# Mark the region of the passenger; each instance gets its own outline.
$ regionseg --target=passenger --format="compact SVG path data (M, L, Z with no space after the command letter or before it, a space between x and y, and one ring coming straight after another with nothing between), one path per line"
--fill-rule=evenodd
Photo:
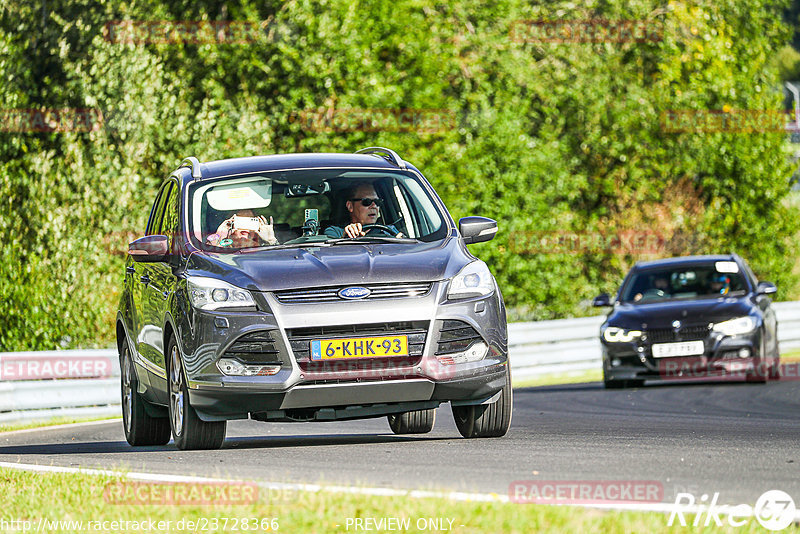
M220 247L231 248L246 248L280 244L275 236L272 217L267 221L264 216L256 216L252 210L247 209L238 211L232 216L221 223L214 234L209 235L206 240L207 244ZM236 221L235 217L239 217L254 218L258 219L259 228L256 230L235 227Z
M350 224L342 228L338 226L331 226L325 229L325 235L332 238L340 238L345 237L354 238L367 235L362 225L377 224L383 202L378 196L373 185L369 183L361 183L352 188L346 202L346 207L350 215ZM403 237L402 233L398 231L396 227L389 225L387 226L395 237Z
M730 278L722 273L717 275L713 276L709 285L710 291L712 294L716 294L725 295L729 292L730 286Z

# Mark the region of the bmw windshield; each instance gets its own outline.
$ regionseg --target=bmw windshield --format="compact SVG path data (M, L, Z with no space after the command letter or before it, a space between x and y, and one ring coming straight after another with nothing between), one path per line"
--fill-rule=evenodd
M677 266L669 268L649 269L634 273L625 285L622 291L620 301L626 303L643 304L667 300L682 299L693 299L742 296L748 292L748 287L744 276L735 262L729 261L718 261L713 263Z
M218 252L231 252L254 248L380 242L432 241L444 238L447 233L446 218L420 179L411 173L357 169L304 169L300 170L266 172L204 181L193 185L189 191L188 227L193 243L203 249Z

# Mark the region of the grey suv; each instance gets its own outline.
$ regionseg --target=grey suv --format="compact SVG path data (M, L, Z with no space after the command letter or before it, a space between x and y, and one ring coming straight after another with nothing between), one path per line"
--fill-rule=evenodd
M425 433L433 429L435 410L442 402L450 402L457 427L464 437L500 437L508 431L512 406L505 309L499 288L485 263L472 256L465 245L494 238L497 222L481 217L463 217L457 226L422 173L388 148L367 148L355 154L293 154L240 158L202 163L189 157L164 181L155 198L144 237L130 243L116 328L122 373L121 387L125 436L131 445L167 444L171 436L179 449L218 448L224 442L227 420L248 418L261 421L330 421L387 416L391 430L396 434Z

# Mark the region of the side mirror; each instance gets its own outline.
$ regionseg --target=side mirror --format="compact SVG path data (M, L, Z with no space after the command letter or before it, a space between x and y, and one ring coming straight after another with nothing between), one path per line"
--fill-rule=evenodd
M610 297L607 293L603 293L593 299L592 304L595 307L607 307L612 305Z
M477 216L470 216L459 219L459 229L465 244L469 244L488 241L493 239L498 229L496 220Z
M768 295L773 294L777 292L777 288L774 283L768 282L759 282L759 283L756 289L756 293L760 295Z
M128 254L137 262L150 263L166 261L168 254L168 237L165 235L150 235L138 239L129 244Z

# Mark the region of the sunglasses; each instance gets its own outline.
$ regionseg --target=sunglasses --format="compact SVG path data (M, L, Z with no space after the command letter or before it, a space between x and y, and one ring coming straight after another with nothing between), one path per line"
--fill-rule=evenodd
M352 202L360 202L363 207L369 207L374 203L378 208L382 207L383 203L382 199L376 198L372 198L367 197L363 198L348 199Z

